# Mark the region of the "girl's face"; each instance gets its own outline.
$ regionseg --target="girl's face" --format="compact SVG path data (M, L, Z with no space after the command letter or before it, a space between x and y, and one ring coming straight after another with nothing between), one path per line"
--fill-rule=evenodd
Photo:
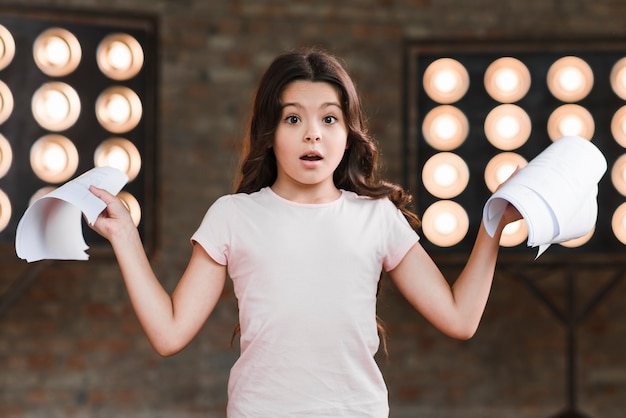
M285 198L296 200L301 197L303 192L314 199L331 200L337 198L337 190L333 181L333 174L340 162L346 149L348 131L337 91L332 85L324 82L294 81L286 87L281 97L282 115L276 130L273 146L277 162L277 177L272 189Z

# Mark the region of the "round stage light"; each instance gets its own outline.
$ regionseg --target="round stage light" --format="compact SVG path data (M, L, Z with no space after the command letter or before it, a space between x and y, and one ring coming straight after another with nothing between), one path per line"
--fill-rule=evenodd
M72 87L65 83L59 82L49 82L40 87L33 96L31 105L33 116L42 128L52 131L62 131L69 128L75 124L80 114L81 108L80 99L76 91Z
M490 143L501 150L512 150L520 147L525 144L529 137L531 132L532 124L529 116L521 107L511 104L504 104L496 107L490 111L485 120L484 126L485 134Z
M425 116L422 127L422 131L425 141L434 148L441 151L450 151L460 146L465 140L469 132L469 123L465 115L458 108L448 105L442 105L433 109Z
M136 39L128 34L120 33L117 33L106 36L100 43L97 50L97 62L100 69L105 75L114 80L127 80L138 74L142 67L144 62L144 56L142 47Z
M614 138L618 144L625 148L626 148L626 106L622 106L613 116L611 122L611 131Z
M518 101L526 95L530 88L531 82L531 77L528 68L518 59L511 57L502 57L492 62L487 69L485 73L484 80L485 87L488 93L493 99L502 103L510 103Z
M79 158L78 152L72 141L63 136L55 134L50 134L42 137L35 142L31 148L30 157L31 166L35 174L42 180L49 183L60 183L66 181L75 173L78 166Z
M0 133L0 178L4 177L4 176L9 170L12 164L13 159L13 155L11 146L7 139Z
M449 247L458 244L465 236L469 229L469 219L467 213L458 203L448 200L442 200L434 203L426 209L422 217L422 230L427 239L432 243L440 247Z
M618 192L625 196L626 196L626 154L622 154L615 162L611 171L611 180L613 185Z
M621 99L626 100L626 57L616 62L612 68L610 75L610 83L612 88L616 95L620 97Z
M496 155L488 162L485 168L484 175L485 183L490 191L490 192L494 193L500 185L512 175L518 167L522 168L528 164L527 160L519 154L511 152L504 152Z
M36 202L38 200L42 197L56 189L56 187L52 186L46 186L39 189L33 194L29 200L29 206Z
M422 180L427 190L434 196L442 199L446 199L454 197L461 193L466 188L469 181L469 168L463 159L457 155L449 152L441 152L428 159L424 165L422 172Z
M15 52L15 42L13 37L9 30L4 26L0 24L0 70L6 68L13 60Z
M134 144L128 140L123 138L111 138L101 143L97 148L94 154L94 165L98 167L105 166L110 166L116 168L125 173L129 178L129 182L134 180L137 176L141 168L142 163L140 154Z
M461 99L465 94L469 87L469 75L466 69L459 61L449 58L442 58L435 61L428 66L424 72L423 81L424 89L430 98L435 101L442 104L448 104L453 103Z
M572 56L566 56L555 61L551 66L548 72L547 79L548 88L555 97L560 100L566 102L576 102L581 100L587 96L593 87L594 79L592 69L585 61L578 57Z
M10 199L4 191L0 190L0 232L4 230L8 225L10 221L12 213L12 209Z
M50 28L39 35L35 41L33 48L33 54L36 65L46 74L53 77L58 77L65 76L73 72L78 66L80 62L82 53L80 44L76 37L69 31L61 28Z
M524 220L522 219L508 224L504 227L499 244L499 245L505 247L511 247L516 246L520 244L526 240L528 236L528 231L527 226Z
M138 226L141 220L141 208L136 198L132 195L126 191L122 191L117 196L122 202L126 207L129 212L135 226Z
M581 237L570 240L560 243L560 245L565 247L568 248L575 248L580 247L587 243L591 238L595 232L595 228L592 228L589 232Z
M591 114L588 110L581 106L573 104L567 104L559 107L551 114L548 120L548 134L553 142L564 136L579 136L586 139L591 140L595 130L595 126L593 118Z
M14 101L13 96L10 89L4 82L0 81L0 124L2 124L9 118L13 111L14 107Z
M614 234L621 243L626 244L626 203L622 203L615 211L612 217L612 229Z
M141 119L142 115L142 104L137 94L129 88L120 86L116 86L107 89L100 94L96 102L96 115L99 122L107 131L114 133L125 133L135 128Z

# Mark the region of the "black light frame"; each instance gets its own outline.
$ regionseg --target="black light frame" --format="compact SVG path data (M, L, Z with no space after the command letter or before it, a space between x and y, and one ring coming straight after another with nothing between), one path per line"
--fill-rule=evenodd
M470 169L470 182L466 190L453 200L461 204L467 211L470 221L470 230L460 243L451 247L439 247L423 239L423 244L431 254L444 256L465 255L469 253L478 229L484 204L491 194L484 183L483 174L487 162L500 151L489 143L483 131L484 120L490 110L500 103L491 98L484 87L483 78L488 65L496 59L505 56L518 58L527 65L531 74L531 86L527 95L516 103L528 113L533 125L529 140L516 151L529 161L551 143L547 130L547 121L552 111L564 103L553 97L547 87L546 78L549 66L561 56L574 55L585 59L594 70L594 86L590 94L578 103L592 113L596 124L593 142L607 156L608 170L599 185L599 214L595 234L586 244L572 249L553 244L541 259L557 259L568 257L574 262L603 259L619 259L626 248L612 233L611 216L616 207L626 200L611 184L610 170L617 157L626 152L612 137L610 128L612 115L626 103L613 92L610 85L610 74L613 64L626 55L626 40L615 39L517 40L442 40L406 41L404 72L405 88L404 103L404 182L416 197L417 210L420 215L427 207L438 199L428 193L421 184L420 176L423 165L436 151L425 142L421 132L421 124L428 111L439 104L429 98L420 84L424 71L431 62L439 58L448 57L456 59L466 66L470 77L470 87L465 96L453 105L459 107L468 117L470 128L469 138L454 152L466 159ZM537 250L529 249L525 240L522 244L512 247L501 247L503 261L521 254L533 256Z
M8 140L13 150L13 163L8 173L0 179L0 188L9 196L12 206L12 214L9 225L0 234L0 257L15 258L14 240L17 223L24 212L32 195L42 187L51 185L37 178L31 170L29 156L31 145L40 137L51 132L40 127L34 119L31 110L31 99L34 92L44 83L51 81L63 81L75 88L81 99L81 114L75 125L60 133L73 141L79 152L79 165L74 177L92 168L94 151L99 144L109 137L123 137L131 141L137 148L142 158L142 168L137 178L122 189L133 195L139 202L142 209L142 218L138 228L148 254L154 253L157 245L157 145L158 131L157 122L158 100L157 88L158 76L158 18L152 14L122 13L13 6L2 6L0 10L0 23L12 33L16 46L14 59L8 67L0 71L0 80L4 81L13 92L15 105L12 115L0 127L0 131ZM82 59L77 69L69 75L61 77L51 77L44 74L35 64L32 53L32 46L38 34L51 27L62 27L74 33L80 42L82 50ZM128 80L122 81L110 79L101 72L97 65L96 52L99 42L107 35L119 32L128 33L141 43L144 54L144 64L138 75ZM143 113L141 120L135 128L125 134L116 134L106 131L98 122L95 112L96 97L104 90L114 85L127 86L138 94L142 101ZM84 225L83 230L86 242L90 247L89 253L92 258L109 258L113 255L107 242Z

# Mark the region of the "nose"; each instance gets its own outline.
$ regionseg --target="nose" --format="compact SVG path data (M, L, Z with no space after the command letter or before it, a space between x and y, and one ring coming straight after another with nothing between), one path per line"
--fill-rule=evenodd
M318 126L314 124L310 124L312 125L309 125L304 138L306 142L316 142L320 141L321 138L321 134Z
M308 142L318 142L320 139L319 135L313 134L308 134L305 136L305 140Z

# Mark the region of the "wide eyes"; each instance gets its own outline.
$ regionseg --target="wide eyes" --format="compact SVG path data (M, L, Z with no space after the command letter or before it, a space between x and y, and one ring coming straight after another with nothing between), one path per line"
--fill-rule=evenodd
M287 123L292 124L297 124L300 120L300 118L294 115L290 115L285 118L285 119Z
M301 122L301 120L298 116L294 115L290 115L285 118L285 121L289 124L296 124L300 122ZM329 115L322 118L322 122L325 124L332 124L337 122L338 118L334 116L330 115Z

